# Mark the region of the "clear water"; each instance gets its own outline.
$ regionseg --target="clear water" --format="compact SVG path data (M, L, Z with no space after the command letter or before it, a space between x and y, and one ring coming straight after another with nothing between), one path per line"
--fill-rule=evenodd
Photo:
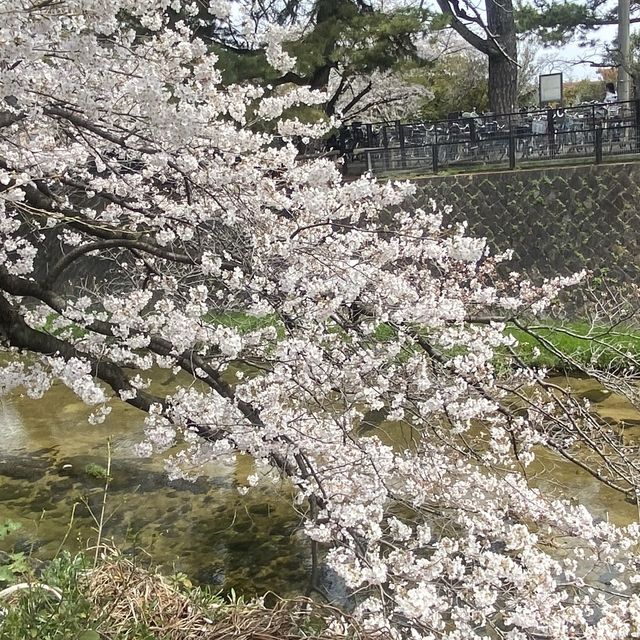
M55 385L41 401L15 395L0 401L0 522L8 519L21 523L21 529L0 545L36 551L40 559L54 556L66 534L65 548L82 550L96 541L95 517L99 516L104 493L104 480L92 475L86 465L107 465L107 441L111 439L111 480L107 496L103 536L129 552L144 550L164 570L184 572L197 582L250 594L272 590L282 595L303 590L309 575L308 548L298 529L301 519L291 506L286 485L275 478L266 480L243 497L237 491L252 471L251 461L241 457L232 465L209 465L206 476L193 483L185 481L168 482L161 461L136 458L134 446L142 437L143 413L123 403L116 404L104 424L92 427L87 421L90 410L62 385Z
M245 497L237 492L253 469L249 460L241 457L232 465L209 465L206 476L193 483L184 481L168 482L161 461L136 458L133 448L142 436L143 413L123 403L117 403L103 425L91 426L87 421L90 410L63 385L57 384L40 400L35 401L17 394L0 401L0 522L8 519L22 523L21 529L0 544L0 548L33 550L40 559L54 556L66 536L65 548L79 550L96 541L95 518L102 505L104 480L93 476L86 468L91 464L106 466L108 439L112 450L112 478L107 496L103 536L130 553L147 554L166 571L179 571L187 574L193 581L247 594L262 593L271 590L282 595L303 592L309 578L309 548L299 530L301 516L291 507L290 488L276 478L267 478ZM638 518L638 508L579 469L553 455L541 452L529 470L532 483L586 505L594 515L622 525ZM626 424L625 433L631 438L640 427L640 414L622 398L610 396L595 406L602 416ZM392 442L409 442L412 430L406 425L382 422L376 432ZM564 385L569 381L578 392L588 391L598 385L593 380L553 380ZM161 371L154 384L165 388L175 382Z

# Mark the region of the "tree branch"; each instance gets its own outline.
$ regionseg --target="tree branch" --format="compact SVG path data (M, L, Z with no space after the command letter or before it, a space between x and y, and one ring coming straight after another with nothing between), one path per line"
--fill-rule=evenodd
M481 37L468 28L456 14L452 8L449 0L436 0L441 11L450 18L450 26L463 38L476 49L487 55L498 53L498 51L490 40Z
M80 351L70 344L56 337L29 327L18 312L3 295L0 295L0 329L5 340L13 347L20 349L51 356L58 355L68 361L72 358L82 359L90 363L92 375L104 381L118 394L122 392L136 392L135 397L127 399L127 403L146 412L156 403L165 406L164 400L141 390L135 389L120 367L108 361L98 359L86 353Z

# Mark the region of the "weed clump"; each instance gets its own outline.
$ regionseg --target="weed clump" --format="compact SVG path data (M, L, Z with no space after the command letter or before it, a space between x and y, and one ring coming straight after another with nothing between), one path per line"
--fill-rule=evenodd
M74 556L64 553L50 563L37 575L21 576L20 588L12 590L6 599L0 598L0 640L24 640L31 637L40 640L240 640L298 640L313 638L320 640L388 640L386 631L364 630L346 613L336 608L305 597L282 599L272 596L268 607L263 599L246 601L232 593L230 598L193 586L184 575L168 577L144 567L115 551L104 549L95 567L85 554Z

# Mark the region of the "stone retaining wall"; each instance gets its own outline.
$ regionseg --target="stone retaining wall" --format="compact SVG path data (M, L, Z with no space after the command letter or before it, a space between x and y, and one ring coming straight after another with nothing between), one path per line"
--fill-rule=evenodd
M577 166L467 175L437 176L417 180L416 206L425 206L431 197L441 205L451 205L453 211L447 216L448 222L468 220L470 234L487 237L493 250L514 249L514 259L509 269L526 272L531 276L565 275L586 268L592 270L595 276L616 284L640 283L640 163Z

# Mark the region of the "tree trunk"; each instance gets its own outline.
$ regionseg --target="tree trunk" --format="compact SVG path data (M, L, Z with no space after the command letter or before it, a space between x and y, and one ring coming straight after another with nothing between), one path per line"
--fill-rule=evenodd
M517 66L502 55L489 55L489 98L490 110L495 113L511 113L515 111L517 104Z
M487 24L488 30L494 40L494 46L499 50L489 53L489 85L488 89L490 108L494 113L509 113L515 111L517 104L517 47L516 30L512 0L486 0Z

